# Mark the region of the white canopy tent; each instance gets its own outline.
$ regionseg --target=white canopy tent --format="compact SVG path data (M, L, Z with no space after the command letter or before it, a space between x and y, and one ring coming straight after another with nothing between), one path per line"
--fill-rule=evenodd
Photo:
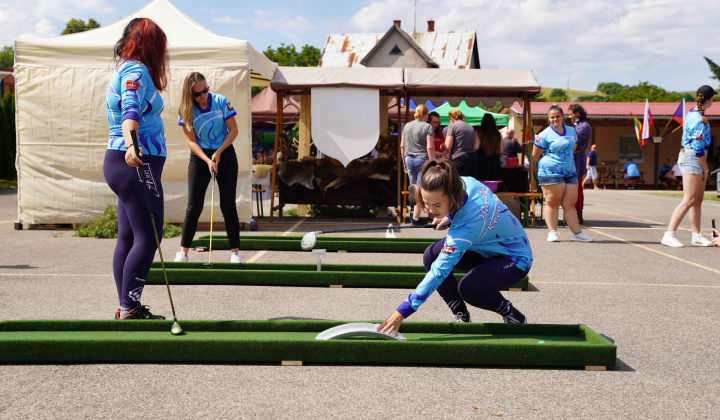
M142 9L110 25L82 33L39 39L15 40L18 194L18 222L27 224L72 223L84 222L101 214L105 207L116 202L116 198L105 182L102 169L108 134L108 125L105 114L105 92L113 67L113 49L127 23L137 17L149 17L164 30L168 39L170 81L167 90L162 93L165 109L162 114L166 132L168 154L162 178L165 197L165 219L171 222L183 222L187 200L187 169L190 152L181 129L177 125L178 110L184 77L191 71L198 71L204 74L212 91L225 95L237 111L238 136L234 143L239 165L237 204L241 222L249 222L251 213L251 137L250 86L272 79L277 66L245 41L216 35L194 21L166 0L154 0ZM200 221L208 221L211 213L205 210Z

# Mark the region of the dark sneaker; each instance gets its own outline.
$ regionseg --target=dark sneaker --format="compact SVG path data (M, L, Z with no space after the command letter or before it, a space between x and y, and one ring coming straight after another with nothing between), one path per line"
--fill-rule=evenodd
M504 316L503 317L503 322L506 323L516 323L527 324L527 319L520 311L513 307L510 313Z
M165 316L152 314L149 310L149 307L144 305L139 305L128 312L124 318L120 318L120 309L116 313L116 319L128 320L135 319L158 319L162 320L167 318L163 317Z
M467 323L471 322L470 319L470 314L468 313L459 312L455 314L452 322L455 323Z

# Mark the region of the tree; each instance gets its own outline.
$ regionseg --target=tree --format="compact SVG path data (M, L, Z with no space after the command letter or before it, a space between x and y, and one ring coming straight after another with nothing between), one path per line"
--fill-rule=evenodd
M720 80L720 66L719 66L712 60L707 57L703 57L707 62L709 66L710 70L713 74L712 78L716 80Z
M589 95L587 96L583 96L576 99L577 102L609 102L609 96L593 95Z
M548 100L550 102L567 102L568 100L564 90L556 88L550 92L550 94Z
M82 19L71 18L67 23L66 28L62 31L61 35L71 34L76 33L83 32L92 29L99 28L100 24L92 18L88 19L87 25Z
M0 67L9 68L14 66L14 55L13 48L9 46L4 46L0 51Z
M307 44L303 46L300 52L298 52L293 44L287 45L287 46L282 42L277 49L273 49L269 46L264 52L266 57L282 66L311 67L317 66L320 60L321 54L319 49Z
M615 95L624 89L629 87L628 86L613 82L602 82L598 84L596 91L604 93L608 95Z
M622 90L616 94L610 95L610 102L643 102L647 99L651 102L672 102L681 100L682 96L676 92L669 92L664 89L646 82L641 82L634 86L624 86Z
M16 179L15 161L16 153L15 116L15 96L11 93L6 93L0 102L0 179L5 179L12 180Z

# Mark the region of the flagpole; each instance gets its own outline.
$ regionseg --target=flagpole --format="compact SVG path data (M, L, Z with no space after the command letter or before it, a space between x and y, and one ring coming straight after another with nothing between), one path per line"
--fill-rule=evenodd
M665 133L671 122L674 120L672 116L671 116L663 130L663 134L662 134L659 136L665 138Z

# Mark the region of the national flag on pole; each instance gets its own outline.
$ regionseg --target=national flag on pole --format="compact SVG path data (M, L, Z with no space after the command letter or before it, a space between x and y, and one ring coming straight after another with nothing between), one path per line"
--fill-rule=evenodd
M684 121L685 99L683 98L682 102L676 110L672 117L675 121L676 121L682 126L684 123Z
M637 140L639 147L642 147L641 137L642 129L642 125L637 119L634 114L630 114L633 116L634 122L634 126Z
M646 98L646 102L642 127L641 141L640 146L641 149L646 144L650 142L650 130L653 124L653 121L649 106L649 102Z

